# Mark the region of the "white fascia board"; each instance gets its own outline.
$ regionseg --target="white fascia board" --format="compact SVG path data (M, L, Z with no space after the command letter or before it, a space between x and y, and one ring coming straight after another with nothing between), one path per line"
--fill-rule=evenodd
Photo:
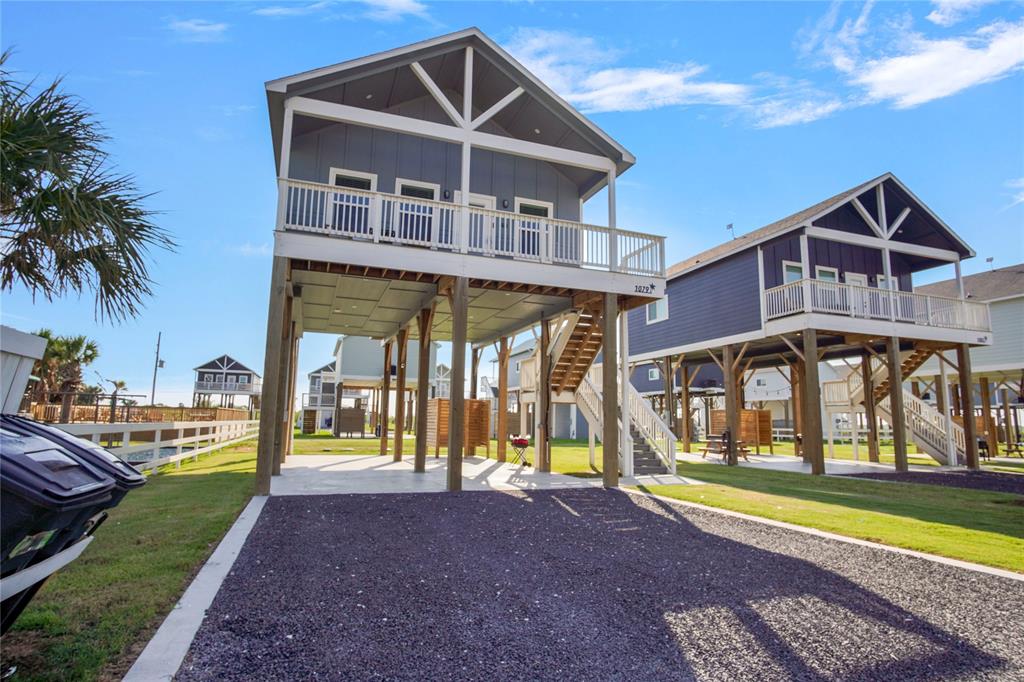
M974 345L991 345L993 333L980 331L951 329L884 320L865 319L841 315L811 313L791 316L770 321L765 324L765 336L773 336L797 332L807 329L828 330L836 333L867 335L881 337L897 337L903 339L933 341Z
M296 113L313 117L402 133L459 144L468 142L474 147L602 172L615 170L615 162L611 159L601 156L492 134L388 113L375 111L303 97L290 97L285 104Z
M888 249L893 252L924 257L951 262L957 261L960 257L957 252L943 249L861 235L826 228L810 226L805 229L808 237L881 249Z
M430 273L506 282L561 287L576 290L635 295L638 286L648 286L654 282L656 291L664 291L665 282L664 278L603 271L591 269L463 254L423 248L387 244L286 231L275 231L274 255L290 258Z

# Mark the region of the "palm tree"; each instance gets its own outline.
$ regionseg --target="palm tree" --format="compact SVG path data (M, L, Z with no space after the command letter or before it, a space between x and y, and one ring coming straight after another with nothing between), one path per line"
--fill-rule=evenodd
M48 345L54 346L50 363L55 366L53 375L49 380L59 393L62 407L60 420L63 424L69 421L74 396L83 382L83 367L92 363L98 358L99 352L97 344L83 335L76 336L62 336L52 339Z
M78 393L77 404L90 406L95 405L103 391L101 386L96 385L88 385L81 387Z
M60 79L42 90L14 81L5 66L10 52L0 55L0 204L0 290L9 291L17 284L48 299L70 292L94 291L98 317L120 320L138 315L143 300L152 293L147 261L150 248L172 249L175 245L166 232L152 222L153 213L142 206L146 196L139 193L131 176L113 174L107 167L107 156L101 145L108 140L93 117L75 98L60 91Z

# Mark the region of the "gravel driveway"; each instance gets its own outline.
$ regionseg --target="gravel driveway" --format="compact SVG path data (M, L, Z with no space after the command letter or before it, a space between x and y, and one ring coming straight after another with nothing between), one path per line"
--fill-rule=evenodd
M682 508L616 491L581 489L560 491L272 497L215 600L178 675L179 680L271 680L358 679L459 680L613 679L617 680L1024 679L1024 583L879 550L829 540L696 509Z

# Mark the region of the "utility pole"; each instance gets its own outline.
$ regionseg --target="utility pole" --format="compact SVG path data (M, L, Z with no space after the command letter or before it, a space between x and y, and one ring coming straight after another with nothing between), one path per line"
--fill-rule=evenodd
M155 394L158 369L163 367L164 363L160 356L160 352L162 332L158 332L158 338L156 348L151 394L151 405L155 405Z

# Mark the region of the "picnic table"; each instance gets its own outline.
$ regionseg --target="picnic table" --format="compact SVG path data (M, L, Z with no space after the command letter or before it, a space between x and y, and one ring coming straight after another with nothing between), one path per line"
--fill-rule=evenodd
M709 454L721 455L723 462L727 460L728 453L725 444L725 439L720 435L709 435L702 451L702 460ZM749 462L748 456L750 453L749 449L744 445L744 441L736 441L738 456Z

